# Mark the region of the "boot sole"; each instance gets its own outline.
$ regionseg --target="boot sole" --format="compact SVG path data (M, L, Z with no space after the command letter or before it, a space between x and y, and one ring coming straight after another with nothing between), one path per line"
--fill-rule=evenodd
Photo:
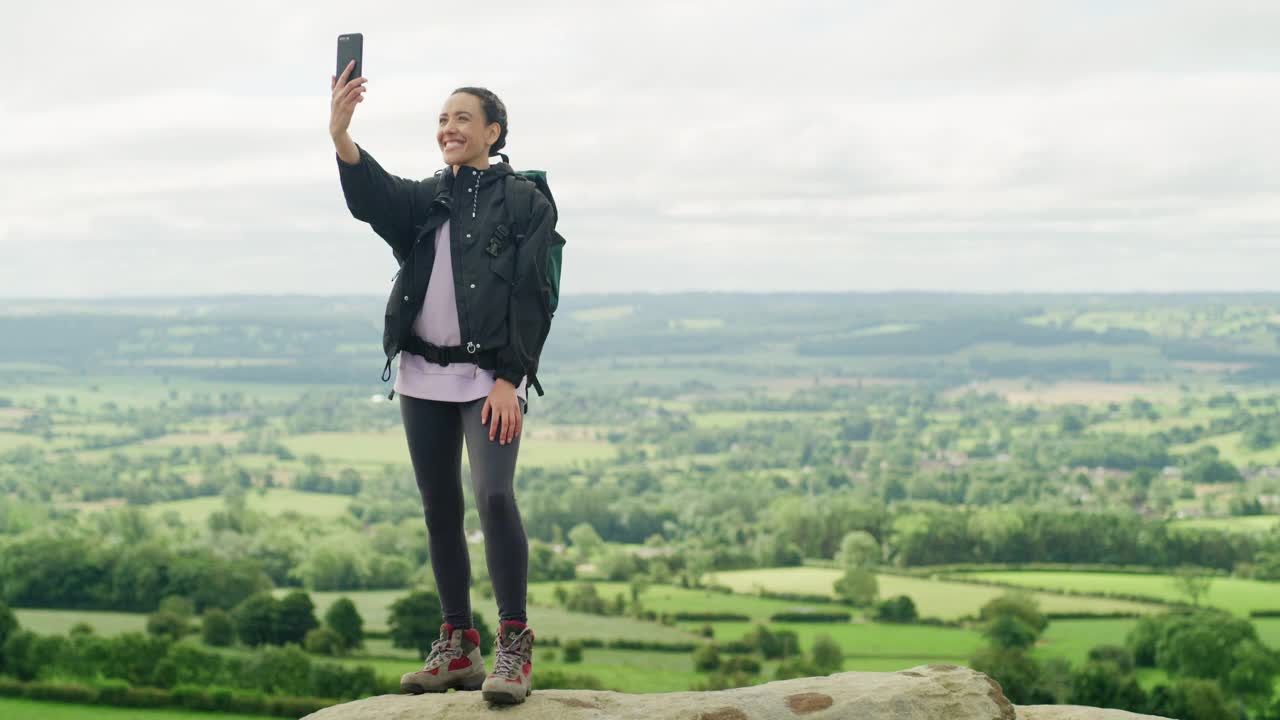
M517 704L522 702L534 691L531 686L523 697L519 697L508 692L491 690L483 692L483 698L487 701L499 704Z
M447 692L450 688L460 691L473 691L480 690L486 677L482 675L477 678L467 679L453 682L438 688L427 688L421 685L401 683L400 688L403 693L414 694L441 693Z

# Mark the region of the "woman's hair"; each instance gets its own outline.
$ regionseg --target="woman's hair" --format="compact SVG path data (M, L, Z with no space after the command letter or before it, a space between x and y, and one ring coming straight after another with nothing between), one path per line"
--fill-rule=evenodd
M486 125L495 122L500 123L500 134L489 150L489 156L500 155L499 151L505 147L508 130L508 118L505 106L501 100L491 91L485 88L468 86L459 88L453 91L453 94L462 93L467 93L476 97L480 100L485 117Z

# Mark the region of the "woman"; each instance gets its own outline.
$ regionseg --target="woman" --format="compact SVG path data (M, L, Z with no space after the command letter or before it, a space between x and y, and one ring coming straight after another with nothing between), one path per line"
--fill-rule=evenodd
M415 693L480 688L486 701L522 703L531 691L533 633L526 621L528 543L513 492L513 479L527 399L525 368L532 366L508 340L519 337L518 324L528 317L513 291L519 268L527 265L505 205L505 182L514 171L506 161L490 165L487 159L505 146L508 118L502 102L486 88L459 88L445 100L435 137L447 167L421 182L388 174L348 134L351 118L366 89L365 77L348 80L353 64L332 80L330 132L336 149L341 182L349 209L387 241L401 266L388 302L384 345L389 360L399 350L399 371L392 394L399 393L401 413L427 524L431 562L445 620L422 669L402 676L401 690ZM463 526L464 506L461 482L461 451L464 436L470 460L473 488L485 539L486 559L500 614L494 670L487 676L469 606L470 566ZM549 201L536 192L524 244L541 243L555 222Z

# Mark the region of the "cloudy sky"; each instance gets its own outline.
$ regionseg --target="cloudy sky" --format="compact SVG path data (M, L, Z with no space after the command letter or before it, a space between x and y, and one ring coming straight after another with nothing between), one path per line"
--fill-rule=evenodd
M1278 289L1280 248L1280 2L852 2L759 1L286 3L255 2L5 2L7 72L0 110L0 297L73 297L229 293L385 293L396 264L385 244L345 210L327 128L336 35L363 32L368 89L350 133L393 173L423 178L444 164L434 141L434 119L452 88L485 85L503 97L512 118L507 151L516 167L548 169L566 238L563 291L797 290L1138 291Z

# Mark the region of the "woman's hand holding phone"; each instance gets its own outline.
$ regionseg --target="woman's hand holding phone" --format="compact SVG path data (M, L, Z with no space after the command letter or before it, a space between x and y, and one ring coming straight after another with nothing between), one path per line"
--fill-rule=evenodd
M330 133L336 144L348 131L356 105L363 100L363 94L366 89L365 85L367 78L359 77L352 80L348 79L355 65L355 61L351 60L340 76L333 76L331 82L331 89L332 93L331 104Z

